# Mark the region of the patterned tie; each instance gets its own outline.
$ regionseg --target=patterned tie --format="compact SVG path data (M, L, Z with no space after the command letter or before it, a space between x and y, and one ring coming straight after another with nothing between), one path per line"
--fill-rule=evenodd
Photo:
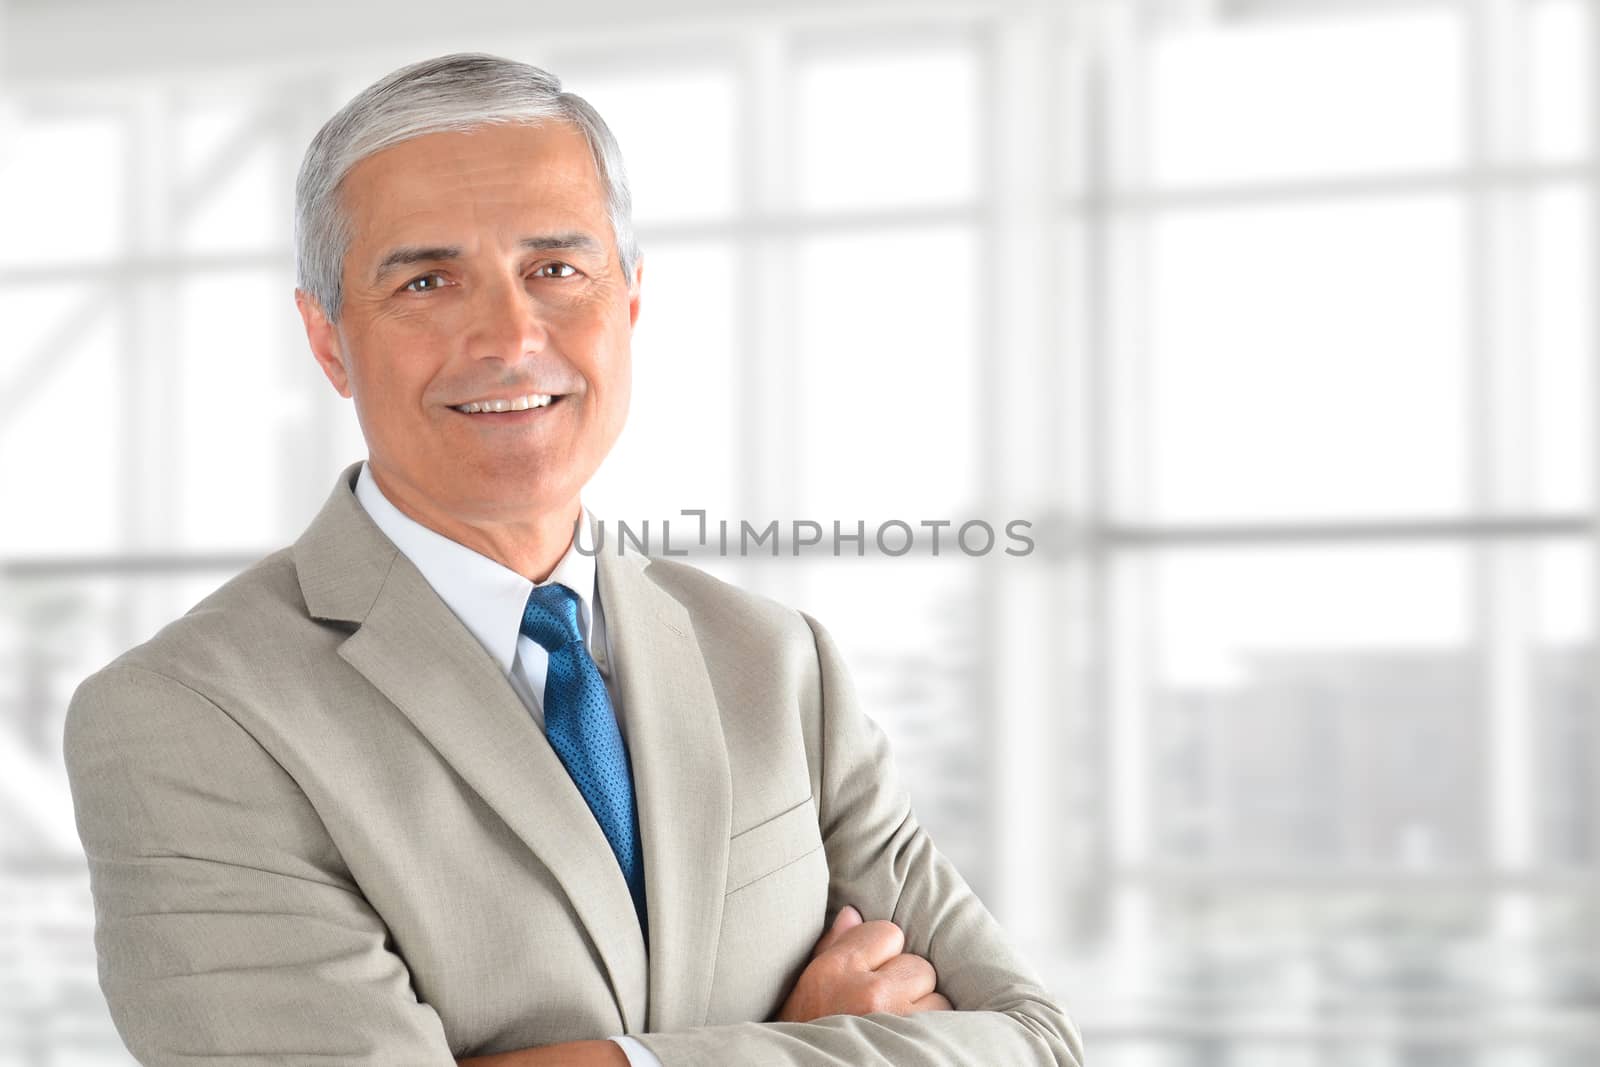
M550 653L543 700L547 736L597 820L618 861L630 891L642 929L647 932L644 875L631 773L627 756L604 682L579 633L577 594L556 582L533 588L522 616L521 632Z

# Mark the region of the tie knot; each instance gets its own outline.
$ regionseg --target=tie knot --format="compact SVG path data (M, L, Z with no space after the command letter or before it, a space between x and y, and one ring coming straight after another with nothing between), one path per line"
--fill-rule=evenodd
M552 583L535 587L531 592L525 608L520 629L522 633L551 653L582 638L579 629L578 595L562 584Z

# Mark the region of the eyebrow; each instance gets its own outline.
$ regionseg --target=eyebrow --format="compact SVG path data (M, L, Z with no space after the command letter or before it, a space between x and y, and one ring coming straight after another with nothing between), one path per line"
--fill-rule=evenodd
M389 251L379 263L373 275L373 282L379 282L399 268L420 263L461 259L462 251L459 246L400 246ZM604 253L604 246L590 234L574 232L524 237L518 243L520 248L533 251L562 251L573 250L596 254Z

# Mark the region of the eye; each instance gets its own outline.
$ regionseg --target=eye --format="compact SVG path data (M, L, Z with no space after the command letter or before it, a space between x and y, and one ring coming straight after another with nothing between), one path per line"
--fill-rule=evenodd
M552 262L542 265L534 270L535 277L554 278L564 278L574 276L579 272L569 264L558 262ZM555 271L560 273L546 273L550 271Z
M403 291L424 292L436 290L443 285L442 276L436 273L429 273L413 279L403 286Z

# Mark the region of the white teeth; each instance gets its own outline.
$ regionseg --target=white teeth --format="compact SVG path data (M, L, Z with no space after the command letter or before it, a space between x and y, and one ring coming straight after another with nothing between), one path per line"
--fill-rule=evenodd
M503 398L479 402L473 402L456 406L455 410L470 414L484 412L500 412L525 410L549 405L553 398L550 394L529 394L510 399Z

